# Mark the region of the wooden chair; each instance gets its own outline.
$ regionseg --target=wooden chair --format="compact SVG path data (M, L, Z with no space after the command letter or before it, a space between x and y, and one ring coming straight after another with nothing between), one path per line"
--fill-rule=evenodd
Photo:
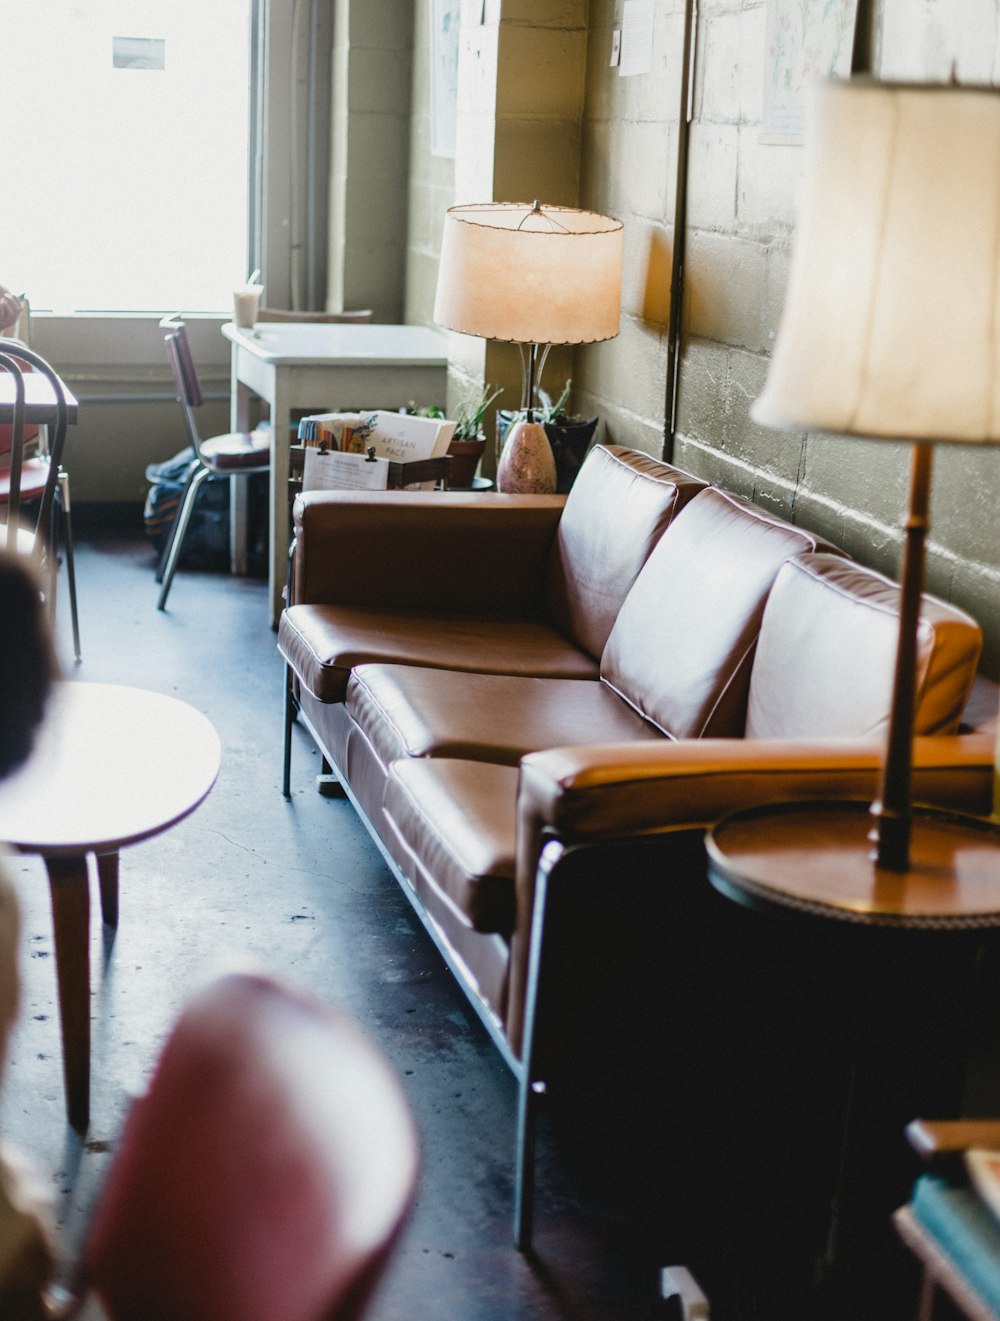
M387 1060L349 1019L262 976L237 972L214 982L188 1005L167 1041L146 1095L134 1103L86 1238L77 1296L90 1288L112 1321L344 1321L360 1317L387 1261L412 1201L418 1168L417 1140L407 1100Z
M158 567L156 580L162 584L156 607L164 610L191 518L205 483L210 480L236 478L243 480L254 474L267 472L270 466L270 432L264 429L248 432L226 433L202 439L196 419L196 411L204 402L184 323L178 316L167 316L159 324L164 333L171 366L177 388L192 456L176 518ZM234 571L239 558L239 547L245 544L246 534L245 518L234 517L232 512L244 509L245 502L233 498L232 503L230 537Z

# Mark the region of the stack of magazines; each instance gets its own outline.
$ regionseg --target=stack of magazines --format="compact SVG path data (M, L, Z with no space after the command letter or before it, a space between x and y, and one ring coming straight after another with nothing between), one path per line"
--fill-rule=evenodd
M446 454L455 428L454 421L377 410L370 412L335 412L310 415L299 421L298 437L305 449L302 491L321 489L387 489L389 462L409 462L441 457Z

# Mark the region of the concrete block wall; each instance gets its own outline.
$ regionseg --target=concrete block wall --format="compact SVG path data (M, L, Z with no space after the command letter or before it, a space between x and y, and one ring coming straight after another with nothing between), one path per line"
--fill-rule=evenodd
M573 364L574 411L601 417L599 438L661 453L664 425L666 377L666 342L673 221L684 8L683 0L658 0L655 9L650 72L625 78L610 64L614 29L622 24L621 0L592 0L590 12L580 205L616 217L625 223L621 331L617 340L576 349Z
M761 141L767 0L700 0L693 123L690 140L686 279L675 462L833 539L862 561L896 577L909 467L909 447L775 432L755 424L748 410L763 386L783 303L803 153L800 146ZM618 340L576 353L577 402L602 415L604 438L662 453L669 263L672 240L683 7L679 0L656 0L652 72L623 80L608 64L612 28L622 23L622 0L591 0L587 92L584 120L581 204L619 216L627 227L622 326ZM1000 673L1000 542L994 513L1000 494L1000 453L940 448L935 457L927 589L968 609L984 625L987 669ZM994 0L955 5L949 0L876 0L874 19L874 71L878 76L928 81L956 75L963 81L996 81L1000 75L1000 12Z
M462 0L455 160L434 157L430 148L430 0L418 0L414 7L414 66L411 103L409 226L407 241L406 317L410 321L431 324L444 217L447 207L457 202L541 200L557 206L578 204L582 155L580 136L585 93L588 3L580 0ZM514 347L455 334L450 335L448 405L450 411L489 382L503 387L499 406L517 407L520 397L520 359ZM545 383L557 393L572 368L572 358L555 351ZM496 456L488 446L482 470L492 476ZM493 434L495 409L487 417L487 435Z
M431 321L443 214L452 201L544 199L617 215L626 224L621 332L617 339L564 354L550 366L545 384L555 391L572 372L574 411L599 414L602 439L664 453L670 272L675 204L685 0L655 0L650 72L623 78L610 64L613 30L622 24L624 0L463 0L456 160L432 158L429 148L429 0L414 0L407 22L413 57L409 99L405 314L409 321ZM772 432L752 421L749 408L763 386L784 299L803 153L801 146L761 141L767 0L700 0L691 132L682 351L674 461L830 537L864 562L895 576L908 477L908 447ZM1000 672L1000 542L992 515L1000 485L1000 455L957 449L935 455L928 589L969 609L985 627L988 670ZM884 77L934 81L955 73L964 81L1000 79L1000 10L995 0L873 0L873 72ZM518 395L518 361L511 348L452 335L449 405L486 379L504 384L506 405ZM380 0L372 9L399 18L393 0ZM380 108L368 103L357 110L370 121ZM360 10L362 0L336 8Z
M445 212L455 201L455 157L433 154L431 123L431 0L415 0L413 7L413 61L410 114L408 201L408 225L406 250L405 321L431 325Z
M410 90L413 65L413 6L406 0L339 0L334 10L331 140L329 275L327 303L332 309L372 307L377 321L398 322L404 317L410 129Z

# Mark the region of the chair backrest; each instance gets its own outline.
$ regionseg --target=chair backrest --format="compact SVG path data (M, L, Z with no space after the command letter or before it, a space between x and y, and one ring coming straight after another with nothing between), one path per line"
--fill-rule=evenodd
M55 402L56 420L49 432L49 471L39 504L34 529L37 541L48 528L67 431L68 409L62 382L52 366L36 352L18 341L0 338L0 368L11 376L14 382L14 410L9 434L10 442L9 464L10 486L7 504L7 525L10 530L18 525L20 513L20 484L26 434L25 422L26 376L32 372L40 374L47 382Z
M266 307L259 307L256 322L274 322L323 323L364 323L371 322L373 317L373 309L346 310L339 312L311 311L296 311Z
M260 975L227 974L191 1001L167 1041L146 1096L133 1104L85 1243L83 1273L113 1321L338 1321L359 1317L394 1244L412 1199L418 1168L417 1140L407 1100L390 1065L351 1020Z
M162 319L159 324L165 335L168 357L178 393L178 401L181 406L189 442L200 457L201 438L194 411L205 402L188 340L185 323L178 316L169 316Z

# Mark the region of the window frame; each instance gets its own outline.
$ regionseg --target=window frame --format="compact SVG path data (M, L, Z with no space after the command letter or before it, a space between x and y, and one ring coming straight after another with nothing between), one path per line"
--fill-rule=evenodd
M266 273L266 297L275 306L291 306L296 289L295 264L300 260L315 269L315 251L325 252L325 204L320 227L312 203L325 196L325 176L320 164L329 156L328 126L323 123L322 105L328 100L330 71L329 42L321 43L324 30L328 38L333 0L310 0L305 8L294 0L251 0L251 65L249 73L250 121L248 173L248 268L258 267ZM127 375L137 369L163 363L162 337L157 329L161 316L179 310L170 306L158 312L32 312L33 331L40 350L55 361L107 381L119 364ZM228 361L228 344L219 333L206 334L207 326L217 328L231 316L228 308L216 313L202 313L193 318L209 366L220 367ZM296 217L308 214L311 255L296 234ZM325 290L302 289L300 298L321 301ZM308 78L298 78L297 60L308 60ZM306 122L305 141L297 125ZM310 97L310 86L318 89L317 97ZM315 101L311 119L306 108Z

